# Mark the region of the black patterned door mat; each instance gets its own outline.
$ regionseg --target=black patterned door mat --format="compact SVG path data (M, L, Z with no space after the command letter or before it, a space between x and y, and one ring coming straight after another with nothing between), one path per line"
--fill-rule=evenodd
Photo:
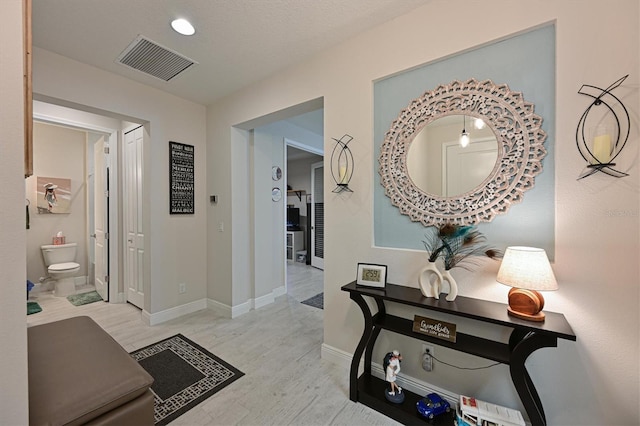
M155 380L151 388L154 395L154 413L156 425L165 425L178 417L244 375L242 372L180 334L179 334L130 353Z
M324 299L324 293L320 293L312 297L301 302L301 303L321 309L323 309Z

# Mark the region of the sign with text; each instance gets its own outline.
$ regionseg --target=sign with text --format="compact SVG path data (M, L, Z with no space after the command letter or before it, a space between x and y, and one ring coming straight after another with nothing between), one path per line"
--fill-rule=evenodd
M413 331L419 333L427 335L436 338L449 341L455 343L456 341L456 324L454 324L416 315L415 314L413 324Z
M194 214L194 146L170 141L169 144L169 169L170 183L170 214Z

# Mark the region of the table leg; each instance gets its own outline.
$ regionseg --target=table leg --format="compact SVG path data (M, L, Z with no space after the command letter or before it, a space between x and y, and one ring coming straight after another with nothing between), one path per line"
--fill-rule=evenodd
M362 295L351 292L349 297L361 308L364 318L364 328L362 336L356 348L352 359L350 371L350 400L357 402L358 400L358 368L364 351L373 333L373 324L372 315L370 310ZM371 356L369 351L369 353L369 359Z
M532 332L526 333L521 332L517 334L515 329L512 334L509 342L512 349L510 360L510 371L513 382L531 422L532 426L546 426L546 419L543 407L537 391L525 366L525 362L529 355L538 349L545 347L557 347L557 338Z

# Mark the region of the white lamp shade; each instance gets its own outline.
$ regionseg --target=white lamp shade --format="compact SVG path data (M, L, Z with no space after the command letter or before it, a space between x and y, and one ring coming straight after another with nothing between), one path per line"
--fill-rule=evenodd
M528 247L522 247L514 246L506 249L497 277L497 281L508 286L524 289L544 291L557 290L558 286L548 258L544 249Z

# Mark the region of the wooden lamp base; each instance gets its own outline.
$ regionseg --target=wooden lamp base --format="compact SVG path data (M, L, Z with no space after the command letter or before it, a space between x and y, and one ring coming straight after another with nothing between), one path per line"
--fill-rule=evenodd
M545 316L543 312L541 312L544 306L544 299L541 293L535 290L531 290L516 288L512 288L508 294L509 305L508 310L509 315L511 315L521 319L532 321L541 322L545 320Z

